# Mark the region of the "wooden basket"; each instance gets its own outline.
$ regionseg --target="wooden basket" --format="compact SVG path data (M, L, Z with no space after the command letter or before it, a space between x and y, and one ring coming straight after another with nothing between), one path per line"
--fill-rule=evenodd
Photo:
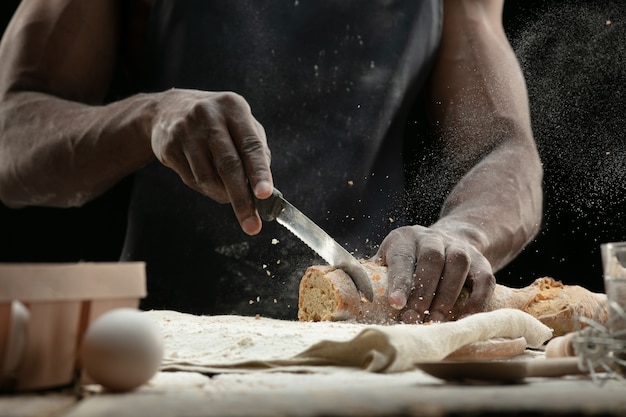
M140 299L146 296L145 264L141 262L121 263L27 264L0 264L0 391L23 391L53 388L71 384L79 374L80 367L76 357L82 337L90 323L105 312L122 307L138 308Z

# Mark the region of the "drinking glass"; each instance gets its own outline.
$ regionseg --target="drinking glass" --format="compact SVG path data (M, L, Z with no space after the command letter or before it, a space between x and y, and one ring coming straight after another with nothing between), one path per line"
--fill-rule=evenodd
M626 242L617 242L613 243L606 243L601 245L601 251L603 267L605 289L607 296L609 315L609 320L607 324L607 329L612 340L613 361L616 365L616 369L622 376L626 376Z

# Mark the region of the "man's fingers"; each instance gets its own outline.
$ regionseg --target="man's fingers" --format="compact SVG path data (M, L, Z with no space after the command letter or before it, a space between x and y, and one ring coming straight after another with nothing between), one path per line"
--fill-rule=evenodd
M449 245L446 251L446 258L442 276L438 284L438 287L433 297L429 310L429 320L434 322L447 320L457 299L463 287L470 268L471 259L468 253L460 247Z
M394 308L398 310L403 309L406 304L413 287L412 273L413 261L411 261L409 267L409 258L405 258L402 262L395 262L401 259L396 256L392 259L395 259L394 264L398 265L401 264L406 266L394 268L399 270L401 272L397 273L391 272L391 267L389 270L389 279L391 283L389 290L389 304Z
M270 167L271 154L267 145L267 141L264 128L253 116L247 104L238 108L232 113L228 123L228 128L233 141L243 165L246 176L256 197L261 199L268 198L271 194L273 190L273 182Z
M209 155L204 155L205 158L211 156L217 175L223 184L226 193L237 218L244 232L250 235L258 234L261 229L262 225L255 206L254 201L249 191L248 181L245 172L244 164L234 143L228 130L212 129L208 132L209 136L207 139ZM206 170L206 165L202 167Z
M490 267L486 267L479 270L473 275L471 273L468 279L471 288L471 292L465 305L459 313L459 318L485 311L493 296L496 285L496 280Z
M185 159L192 177L188 182L184 177L183 179L186 184L199 192L209 196L216 201L223 204L230 201L224 185L215 168L210 157L210 152L209 147L206 141L193 141L184 150ZM181 172L177 170L181 176Z
M444 268L445 256L444 258L445 245L442 239L437 236L433 236L425 239L419 245L414 277L414 288L412 292L403 315L403 320L406 322L424 321L430 312L430 307L438 286Z
M257 198L262 199L268 198L272 194L273 188L273 183L270 168L267 148L264 143L255 136L249 136L238 139L239 154L243 163L247 178L254 193Z
M415 249L411 246L402 245L398 247L394 248L393 252L388 253L385 258L388 269L389 284L388 297L388 301L393 308L400 309L404 308L410 295L414 285L413 278L413 274L415 266Z

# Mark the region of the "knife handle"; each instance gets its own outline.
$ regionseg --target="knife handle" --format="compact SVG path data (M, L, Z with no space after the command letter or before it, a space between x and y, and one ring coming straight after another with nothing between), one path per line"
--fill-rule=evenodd
M278 189L274 188L272 195L266 199L261 200L257 198L253 195L258 212L263 221L271 221L275 220L283 209L283 205L282 194Z

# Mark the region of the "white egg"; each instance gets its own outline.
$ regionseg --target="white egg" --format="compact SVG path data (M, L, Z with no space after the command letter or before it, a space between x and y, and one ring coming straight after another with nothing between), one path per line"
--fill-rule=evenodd
M138 310L127 308L120 308L104 314L91 323L84 336L80 352L81 366L89 377L106 388L113 391L127 391L132 390L147 382L158 371L163 355L163 341L159 330L155 323L147 316Z

